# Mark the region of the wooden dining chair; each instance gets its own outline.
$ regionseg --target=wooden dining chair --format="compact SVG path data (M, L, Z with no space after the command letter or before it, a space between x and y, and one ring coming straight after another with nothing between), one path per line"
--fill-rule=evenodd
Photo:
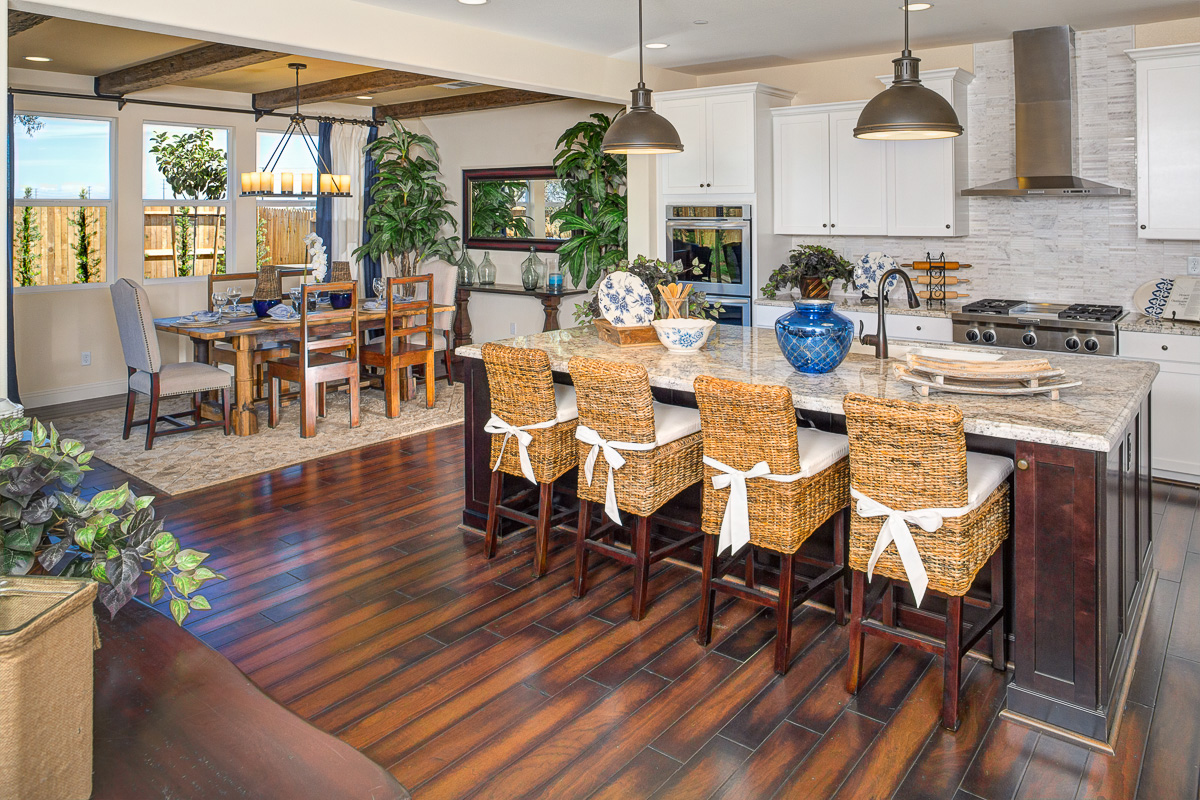
M251 352L251 360L254 377L255 400L263 400L266 395L265 363L273 359L285 358L292 353L286 342L266 341L259 341ZM208 307L210 311L214 310L212 298L215 288L219 284L239 282L249 284L249 290L244 293L243 297L248 299L252 296L256 273L229 273L220 275L212 274L208 275ZM209 363L236 366L236 350L227 342L216 341L209 344Z
M434 368L435 350L432 345L433 324L432 275L422 275L405 278L387 278L386 302L383 340L362 347L360 358L362 365L382 370L387 417L392 418L398 417L401 401L401 384L406 378L405 369L415 365L424 365L427 408L434 405ZM407 296L414 298L397 301L396 292L402 292L409 287L416 293ZM418 324L406 325L409 321L416 322L417 318L424 318Z
M301 434L304 439L315 435L317 415L324 416L326 384L344 380L348 382L350 405L350 427L359 426L359 311L356 303L348 310L308 312L308 297L319 292L357 292L356 282L352 282L305 285L302 289L298 353L268 362L267 373L269 384L269 425L272 429L278 425L281 380L299 385L301 412ZM341 327L348 319L348 328Z
M454 310L438 312L434 314L433 348L436 354L441 352L446 372L447 385L454 385L453 366L454 349L452 329ZM433 261L429 266L431 276L433 280L432 295L435 306L454 306L457 287L457 269L454 265L439 261ZM412 342L419 344L424 343L424 334L412 337Z

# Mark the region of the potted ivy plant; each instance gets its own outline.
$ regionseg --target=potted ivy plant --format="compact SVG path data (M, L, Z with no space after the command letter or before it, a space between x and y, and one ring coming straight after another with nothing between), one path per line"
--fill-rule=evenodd
M703 269L695 262L692 267L684 267L680 264L653 259L640 254L634 261L622 260L606 272L629 272L641 279L653 296L661 299L661 286L688 280L690 275L699 274ZM718 301L709 301L704 292L693 292L687 296L687 316L716 320L722 308ZM577 305L573 316L577 324L585 325L601 317L599 301L595 295L588 303ZM663 306L661 302L655 305L655 319L663 317Z
M802 298L828 298L831 284L836 280L841 280L843 290L847 289L853 277L853 265L829 248L817 245L801 245L792 250L786 262L771 273L766 284L760 289L764 297L774 298L784 290L790 288L800 288Z
M65 577L91 578L99 584L98 598L113 616L132 599L143 576L149 577L149 597L152 604L169 593L171 614L180 626L192 610L211 608L207 599L197 591L209 580L224 580L222 576L202 564L209 554L180 547L180 541L156 518L152 496L136 496L126 484L84 499L79 488L93 455L80 441L61 437L52 425L48 429L36 419L14 416L0 420L0 577L25 575L37 571Z

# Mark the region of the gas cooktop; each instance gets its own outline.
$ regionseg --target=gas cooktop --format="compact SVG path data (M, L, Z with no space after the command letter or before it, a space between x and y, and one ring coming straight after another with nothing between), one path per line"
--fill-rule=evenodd
M1003 299L985 299L964 305L960 312L952 313L954 341L1049 351L1076 352L1114 356L1117 351L1117 321L1125 314L1122 306L1077 303L1073 304L1048 303Z

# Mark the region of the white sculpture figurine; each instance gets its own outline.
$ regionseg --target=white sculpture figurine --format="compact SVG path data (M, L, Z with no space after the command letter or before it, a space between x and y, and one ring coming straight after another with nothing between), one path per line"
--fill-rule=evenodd
M311 273L317 282L323 282L327 273L327 260L326 247L321 238L315 233L311 233L302 240L307 247L310 257Z

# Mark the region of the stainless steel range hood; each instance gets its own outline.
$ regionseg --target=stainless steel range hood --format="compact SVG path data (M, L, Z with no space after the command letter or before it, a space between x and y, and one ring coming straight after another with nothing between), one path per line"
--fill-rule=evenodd
M1068 25L1013 32L1013 44L1016 112L1016 177L964 190L963 196L1128 196L1131 190L1110 186L1076 176L1076 139L1074 33Z

